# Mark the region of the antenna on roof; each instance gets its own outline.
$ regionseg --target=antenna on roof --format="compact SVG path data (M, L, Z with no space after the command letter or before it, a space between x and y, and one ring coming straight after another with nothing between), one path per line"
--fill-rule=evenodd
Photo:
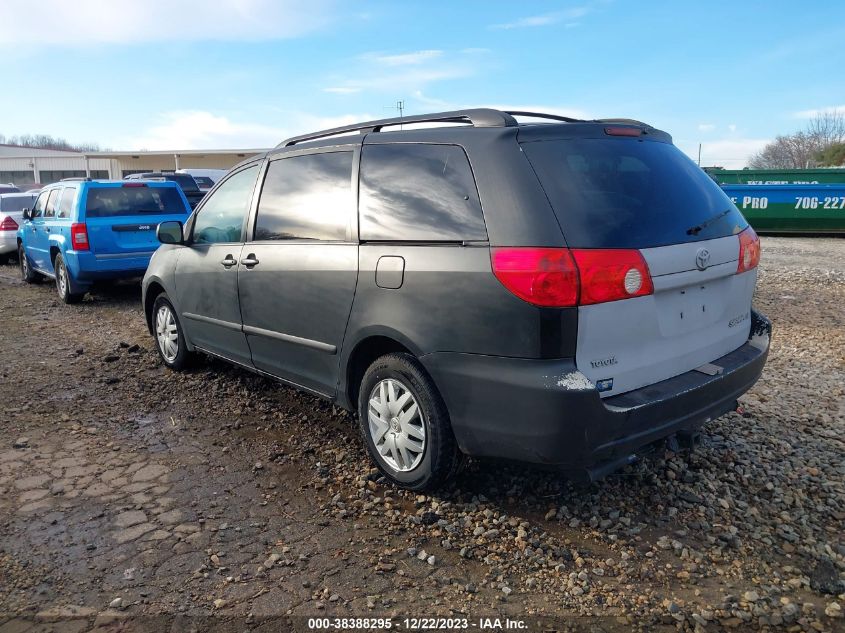
M398 111L400 120L404 117L404 111L405 107L404 100L397 100L395 105L389 106L385 106L386 109L394 109ZM402 123L400 121L399 126L401 131L402 127Z

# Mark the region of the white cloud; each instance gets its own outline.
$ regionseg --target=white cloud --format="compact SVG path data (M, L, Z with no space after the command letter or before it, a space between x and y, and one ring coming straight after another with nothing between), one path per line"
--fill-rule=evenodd
M443 56L443 50L421 50L407 53L391 55L381 55L373 53L366 54L362 57L373 61L384 66L397 66L420 65Z
M702 132L709 132L714 130L716 126L714 125L716 124L706 123L702 123L698 124L697 129Z
M500 30L508 30L524 28L547 26L555 24L565 20L572 20L582 17L591 11L588 7L575 7L568 10L518 18L512 22L490 25L489 29ZM570 28L578 25L578 23L570 22L565 27Z
M187 149L244 149L273 147L286 138L307 132L331 128L376 118L367 113L342 115L335 117L320 117L301 112L287 113L279 119L288 122L284 127L251 122L237 121L225 116L206 111L170 111L159 116L158 121L137 136L119 139L109 144L119 150L146 149L152 150Z
M753 154L760 151L771 139L741 138L732 137L701 143L701 166L708 166L718 165L730 169L740 169L746 166L748 158ZM698 157L698 143L678 141L677 145L689 156L695 161Z
M827 113L831 113L831 112L845 115L845 105L839 105L837 106L830 106L822 108L811 109L800 111L793 113L794 118L808 119L813 118L821 114Z
M289 0L145 0L141 3L136 0L38 0L35 4L30 0L4 0L0 22L0 46L18 44L45 46L56 45L129 44L153 41L266 40L296 37L324 27L332 18L335 0L311 0L307 3Z
M327 87L323 88L323 92L339 94L351 94L360 92L362 90L360 88L352 87Z
M484 49L465 49L452 52L437 50L425 50L394 54L388 54L371 52L346 61L347 68L354 68L353 73L346 70L341 74L335 75L327 79L328 87L324 91L339 93L347 93L369 91L388 93L393 97L399 97L421 91L431 84L436 82L469 77L477 73L488 51Z
M733 133L735 132L737 128L736 124L730 124L729 123L728 128L731 133Z

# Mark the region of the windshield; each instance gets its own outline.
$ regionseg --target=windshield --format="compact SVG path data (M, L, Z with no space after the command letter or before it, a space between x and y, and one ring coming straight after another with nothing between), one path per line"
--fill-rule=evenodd
M147 214L177 214L186 215L188 211L181 197L175 187L123 186L125 187L90 188L87 195L86 210L87 217L105 217Z
M738 233L747 226L746 221L727 196L711 178L673 145L661 142L610 138L571 139L529 142L522 145L550 200L569 246L579 248L643 248L718 238Z

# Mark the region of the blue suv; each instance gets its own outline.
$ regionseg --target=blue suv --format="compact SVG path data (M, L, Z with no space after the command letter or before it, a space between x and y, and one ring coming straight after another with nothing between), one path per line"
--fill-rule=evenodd
M157 246L156 229L158 223L168 220L185 220L190 213L190 205L177 183L165 181L140 182L76 180L59 182L43 188L30 211L24 209L23 222L17 234L21 278L28 283L39 281L44 277L55 278L58 294L64 303L79 302L95 281L142 277Z

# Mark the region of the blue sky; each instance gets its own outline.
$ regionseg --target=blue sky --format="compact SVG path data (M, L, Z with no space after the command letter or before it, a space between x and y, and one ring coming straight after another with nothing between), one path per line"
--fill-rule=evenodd
M116 149L246 148L271 146L288 135L347 122L396 114L390 106L403 99L407 114L477 105L528 108L592 118L614 116L642 119L671 133L680 147L694 157L703 143L703 163L742 167L746 157L775 136L800 129L815 110L845 107L845 2L601 0L577 2L369 2L257 0L73 0L4 0L0 32L0 134L44 133Z

